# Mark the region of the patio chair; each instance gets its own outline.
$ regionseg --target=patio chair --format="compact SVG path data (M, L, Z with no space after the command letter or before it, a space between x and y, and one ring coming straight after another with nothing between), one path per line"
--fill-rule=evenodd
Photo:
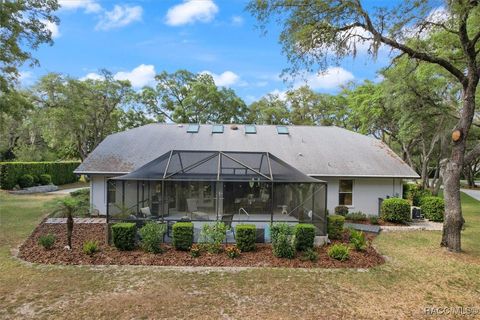
M140 209L140 212L144 218L151 218L152 216L152 215L151 211L149 207L145 207Z
M197 201L197 199L196 199L191 198L186 200L187 202L187 210L189 214L190 212L190 217L193 221L194 218L202 220L208 220L209 216L208 217L208 213L202 212L198 210Z

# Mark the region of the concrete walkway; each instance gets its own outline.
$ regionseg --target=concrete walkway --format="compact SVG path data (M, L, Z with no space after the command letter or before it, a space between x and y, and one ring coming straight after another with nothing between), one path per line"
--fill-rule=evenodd
M466 189L461 189L461 191L465 193L475 199L479 201L480 201L480 190Z
M73 219L75 224L101 224L106 223L106 219L104 218L75 218ZM45 223L50 224L65 224L67 220L67 218L48 218Z
M441 231L443 227L443 223L439 222L434 222L426 220L418 220L416 221L410 222L409 225L401 226L382 226L381 228L382 232L401 231L418 231L422 230L429 231Z
M81 188L76 188L66 189L50 192L48 193L50 194L67 195L71 193L72 192L77 191L83 189L89 189L89 187L79 187Z
M421 230L430 231L442 231L443 224L438 222L434 222L426 220L418 220L409 223L408 225L388 226L370 225L354 223L346 222L344 225L345 228L353 228L353 229L365 232L376 233L378 234L381 230L382 232L403 231L417 231Z
M381 227L378 225L370 225L355 223L345 222L344 225L345 228L350 228L361 231L366 232L379 234Z

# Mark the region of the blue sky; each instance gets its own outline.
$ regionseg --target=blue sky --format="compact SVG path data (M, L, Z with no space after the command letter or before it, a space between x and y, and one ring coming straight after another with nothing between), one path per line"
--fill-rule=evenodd
M278 77L282 70L289 64L282 52L278 39L280 28L273 23L265 36L254 26L256 22L245 9L246 0L200 0L184 1L164 0L160 1L150 0L137 1L59 0L62 7L57 13L61 21L58 26L50 26L54 36L54 46L43 46L34 54L40 61L40 67L22 69L22 84L27 85L33 83L38 77L49 72L58 72L81 78L89 77L94 78L99 69L105 68L113 72L120 79L129 79L136 88L153 83L153 75L164 70L172 72L181 68L194 72L208 72L213 75L217 85L231 87L248 103L270 92L282 92L300 80L285 83ZM340 86L348 81L374 80L378 69L388 64L389 59L384 51L375 62L361 51L355 60L349 58L337 65L332 65L324 75L311 74L307 76L309 83L317 92L337 93Z

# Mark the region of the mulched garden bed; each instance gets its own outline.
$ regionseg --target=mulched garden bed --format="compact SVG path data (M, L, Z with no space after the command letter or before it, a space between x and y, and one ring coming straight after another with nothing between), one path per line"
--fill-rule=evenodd
M337 261L327 255L328 245L316 249L319 255L318 262L304 261L300 260L301 252L293 259L283 259L273 256L271 246L267 244L257 244L256 251L243 253L235 259L230 259L225 253L215 254L204 253L199 257L195 258L191 257L189 252L177 251L167 244L163 245L165 252L158 254L145 253L139 249L132 251L119 251L115 247L107 245L105 241L105 224L75 224L72 241L73 248L70 252L64 248L66 244L66 224L51 224L41 223L20 248L18 256L26 261L47 264L92 265L148 265L171 266L207 266L258 267L329 268L370 268L383 263L384 259L370 245L365 252L350 251L350 259L344 262ZM91 257L83 253L82 247L85 240L97 240L100 246L100 251ZM38 244L38 238L50 232L56 236L55 246L50 250L46 250ZM370 243L372 238L369 234L368 238Z
M379 219L377 225L382 226L405 226L409 224L401 223L395 223ZM345 222L358 224L371 225L375 225L370 222L371 221L365 220L352 220L346 219Z

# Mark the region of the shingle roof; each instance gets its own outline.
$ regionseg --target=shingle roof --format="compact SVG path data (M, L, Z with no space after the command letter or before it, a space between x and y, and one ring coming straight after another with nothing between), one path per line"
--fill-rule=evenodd
M417 174L385 144L377 139L332 126L288 126L289 134L278 134L275 125L257 125L257 134L245 134L244 125L226 125L223 133L212 133L212 125L201 125L197 133L187 133L187 125L167 124L150 124L141 127L110 135L95 149L75 171L77 173L127 173L135 170L171 150L247 151L269 152L306 174L314 176L388 177L417 178Z

